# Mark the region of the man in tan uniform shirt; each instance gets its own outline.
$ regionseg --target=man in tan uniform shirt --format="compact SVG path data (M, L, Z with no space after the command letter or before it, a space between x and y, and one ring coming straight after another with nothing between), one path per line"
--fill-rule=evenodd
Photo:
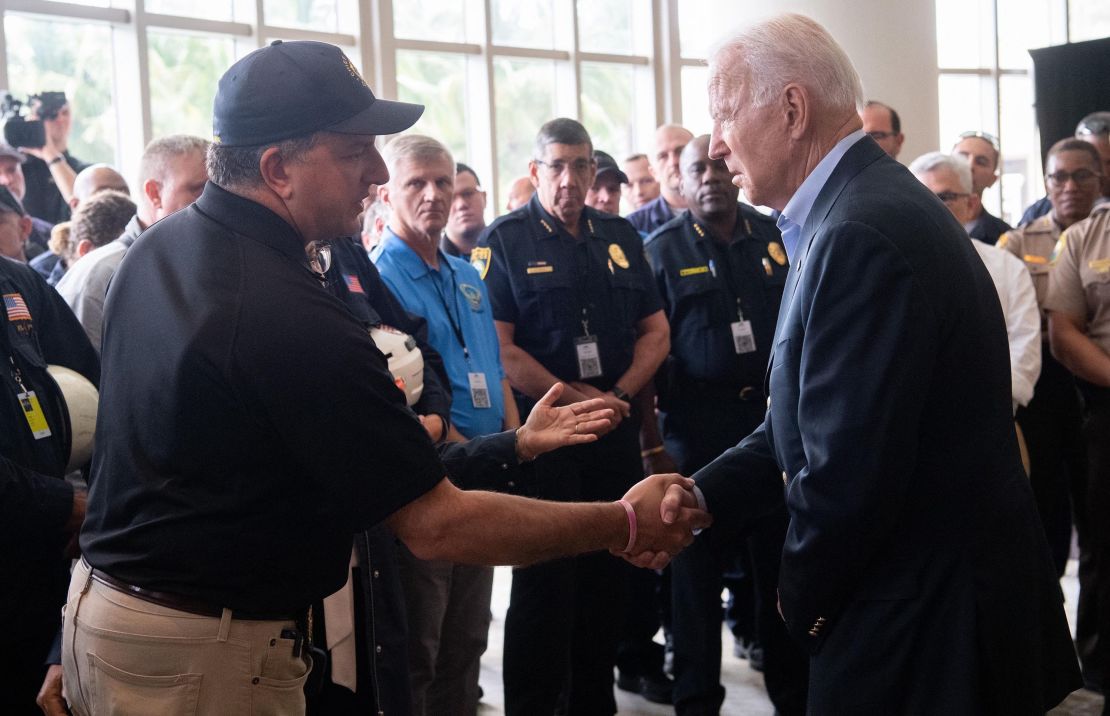
M1044 311L1056 246L1062 231L1087 217L1100 193L1101 158L1090 143L1070 138L1056 143L1050 150L1045 165L1045 185L1054 209L1026 226L1003 234L997 245L1023 260L1031 275L1042 316L1042 366L1031 403L1017 411L1017 420L1026 438L1030 459L1030 481L1059 573L1063 574L1070 546L1072 519L1080 536L1080 593L1076 642L1087 681L1097 683L1094 588L1096 567L1088 549L1086 466L1082 436L1082 418L1074 377L1051 353L1047 344L1049 336Z
M1056 260L1044 309L1048 312L1052 352L1062 364L1074 373L1084 400L1083 433L1087 449L1087 497L1089 536L1088 546L1096 563L1110 564L1110 423L1110 204L1102 204L1087 220L1077 223L1063 233L1056 250ZM1103 687L1110 683L1110 659L1106 653L1110 646L1110 569L1104 567L1094 576L1093 591L1097 628L1096 655Z

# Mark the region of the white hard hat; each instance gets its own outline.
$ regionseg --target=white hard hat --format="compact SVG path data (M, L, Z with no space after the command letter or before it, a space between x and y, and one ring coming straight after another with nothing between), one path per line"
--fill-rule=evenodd
M370 336L388 361L388 366L397 386L405 393L407 405L411 407L418 401L422 393L424 365L423 356L413 337L394 328L384 325L369 329Z
M75 470L87 463L92 455L98 407L98 392L95 386L82 375L66 367L50 364L46 369L57 385L62 396L69 424L70 448L66 473Z

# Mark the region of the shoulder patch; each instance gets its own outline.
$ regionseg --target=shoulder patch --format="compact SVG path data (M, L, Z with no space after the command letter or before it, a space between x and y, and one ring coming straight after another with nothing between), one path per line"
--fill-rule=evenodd
M1012 232L1007 231L1002 234L999 238L996 244L997 248L1004 249L1010 241L1010 233Z
M470 263L478 272L481 279L485 280L489 268L492 252L491 247L476 247L471 251Z

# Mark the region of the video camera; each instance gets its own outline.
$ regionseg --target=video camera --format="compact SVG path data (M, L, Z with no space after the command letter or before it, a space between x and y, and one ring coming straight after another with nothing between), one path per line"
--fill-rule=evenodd
M29 120L23 114L24 103L16 99L8 91L3 91L3 98L0 102L0 121L4 122L3 129L5 141L13 147L38 148L44 146L46 137L43 120L54 120L67 102L65 92L45 92L35 95L29 95L26 105L35 111L39 119Z

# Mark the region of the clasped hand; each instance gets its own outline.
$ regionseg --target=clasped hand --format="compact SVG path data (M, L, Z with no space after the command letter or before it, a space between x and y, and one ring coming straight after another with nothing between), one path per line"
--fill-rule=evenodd
M694 540L694 531L710 527L713 516L701 509L693 491L694 481L674 473L651 475L635 485L625 494L624 499L632 505L636 515L637 531L635 542L629 551L610 550L640 568L662 569L683 548Z

